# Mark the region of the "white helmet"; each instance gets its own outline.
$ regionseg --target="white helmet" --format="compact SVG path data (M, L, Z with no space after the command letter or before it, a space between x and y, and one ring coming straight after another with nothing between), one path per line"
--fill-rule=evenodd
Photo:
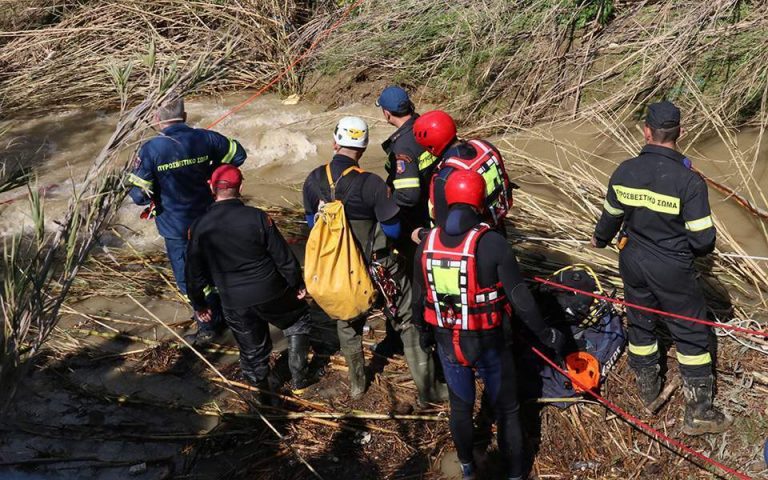
M334 132L334 140L339 146L357 148L366 148L368 144L368 126L365 121L358 117L343 117L338 123Z

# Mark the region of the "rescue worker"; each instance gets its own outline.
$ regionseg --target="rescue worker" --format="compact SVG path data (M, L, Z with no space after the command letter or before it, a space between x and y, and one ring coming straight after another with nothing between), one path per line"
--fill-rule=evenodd
M190 230L187 265L187 279L190 299L200 320L207 323L212 317L211 307L204 293L206 285L215 285L220 294L225 320L239 345L241 370L246 382L263 390L269 390L269 356L272 350L269 323L282 329L288 341L288 362L291 375L291 389L297 394L310 383L307 377L307 356L309 348L310 317L300 265L275 223L264 211L244 204L240 198L243 177L239 169L232 165L222 165L213 172L210 183L210 190L216 200L205 213L194 222Z
M438 226L444 226L448 208L445 201L445 183L452 172L462 169L471 169L481 174L486 182L487 189L485 201L484 220L493 228L505 235L504 219L512 204L512 189L518 187L509 180L501 154L495 146L484 140L476 140L462 141L457 138L457 132L455 123L451 116L440 110L426 112L414 122L413 131L417 142L429 152L439 158L437 172L434 176L430 188L430 200L432 204L432 217Z
M450 393L450 427L465 480L476 478L473 460L473 409L475 401L475 374L483 380L485 398L496 414L499 450L507 463L507 476L510 480L523 478L523 449L514 361L505 339L503 324L511 321L513 310L530 332L558 356L564 338L560 332L546 326L520 272L516 259L503 236L481 221L484 216L486 185L482 176L473 170L459 170L450 175L445 185L445 200L449 208L444 225L431 230L417 249L418 268L414 275L413 314L415 323L420 326L422 348L427 352L436 346L443 368Z
M715 248L716 233L711 215L706 182L692 170L690 161L677 150L677 141L681 133L679 109L669 101L649 105L643 132L646 143L638 156L622 163L611 176L601 218L596 226L592 241L593 246L603 248L621 231L617 246L621 249L619 260L620 273L625 286L625 298L629 302L681 315L702 319L707 319L707 308L694 265L694 258L711 253ZM683 432L689 435L723 432L733 421L713 406L714 380L712 366L710 328L704 325L668 318L667 324L677 346L677 356L684 385L686 404ZM661 389L658 340L654 331L658 316L628 307L629 362L635 373L641 399L647 406L657 398Z
M128 193L136 205L148 206L143 216L154 217L159 234L164 238L167 253L178 289L184 295L188 294L185 278L185 255L189 228L193 221L205 212L213 201L211 197L207 182L215 168L224 164L239 166L245 161L247 155L241 144L214 131L193 128L187 125L183 98L178 98L169 102L155 112L153 121L161 133L143 144L139 151L134 170L127 178L132 187ZM214 317L212 322L202 322L197 318L197 333L187 337L195 345L203 345L210 342L219 326L221 315L215 293L209 299L214 308Z
M338 122L334 134L334 156L330 163L330 170L335 189L335 197L343 203L346 217L365 259L381 263L398 285L400 292L395 303L398 312L397 324L393 326L399 333L404 345L405 357L419 393L419 403L439 401L439 392L435 393L434 361L419 348L419 334L412 324L410 316L411 286L403 268L387 241L397 239L400 235L401 227L398 215L399 209L394 199L390 197L385 182L377 175L358 169L359 161L368 146L368 126L362 119L355 117L345 117ZM362 337L366 314L357 318L339 321L337 325L341 349L349 369L351 399L360 399L365 392L366 382ZM303 188L303 199L307 222L312 227L321 202L331 202L330 182L324 165L309 173Z
M380 107L387 122L396 128L395 132L381 145L387 156L385 167L387 174L386 183L400 209L399 216L403 232L409 233L418 228L429 227L430 221L428 209L429 185L437 162L436 158L417 143L413 134L413 125L418 117L414 106L405 90L397 86L389 86L382 91L375 105ZM386 357L392 356L395 352L402 353L402 345L390 322L386 322L387 334L383 341L374 346L373 352ZM406 275L409 281L413 274L413 262L416 246L406 234L394 243L405 263Z

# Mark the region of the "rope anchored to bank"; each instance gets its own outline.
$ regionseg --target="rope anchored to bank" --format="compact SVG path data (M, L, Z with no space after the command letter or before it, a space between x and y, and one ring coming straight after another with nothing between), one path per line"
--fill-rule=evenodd
M667 444L676 448L680 451L693 456L702 461L732 476L741 480L752 480L752 477L725 465L699 452L679 441L670 437L648 425L610 401L597 393L588 389L584 384L574 377L535 347L530 347L534 353L551 367L567 378L575 385L582 389L590 396L620 417L635 427L656 440Z
M664 311L635 304L619 298L615 298L586 291L571 287L549 280L539 277L533 277L536 282L556 288L587 296L622 306L662 316L705 325L715 328L723 329L761 337L768 338L768 332L760 331L723 323L719 323Z

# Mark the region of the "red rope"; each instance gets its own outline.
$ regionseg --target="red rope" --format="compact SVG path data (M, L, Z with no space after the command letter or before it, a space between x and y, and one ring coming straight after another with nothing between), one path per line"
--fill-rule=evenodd
M726 466L707 456L653 428L636 417L630 414L597 393L588 389L583 383L579 381L545 355L535 347L531 346L532 351L549 365L561 374L568 378L575 385L581 388L596 400L631 424L645 433L654 438L665 442L676 447L682 451L692 455L701 460L741 480L753 480L751 477L741 472Z
M538 277L534 277L534 280L540 283L576 293L588 296L612 303L639 310L659 315L709 326L753 335L768 338L768 332L764 332L731 325L704 320L682 315L667 312L660 310L631 303L619 298L614 298L581 290Z
M230 116L245 107L268 90L294 69L294 67L312 53L318 45L334 31L340 27L353 10L366 0L358 0L347 7L337 21L319 35L314 41L302 54L297 57L281 72L268 83L250 97L227 112L208 126L207 128L211 129Z

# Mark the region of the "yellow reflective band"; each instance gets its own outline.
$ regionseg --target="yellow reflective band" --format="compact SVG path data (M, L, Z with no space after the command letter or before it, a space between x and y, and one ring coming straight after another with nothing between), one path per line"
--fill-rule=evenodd
M426 151L419 156L418 161L418 165L419 171L423 171L431 166L437 161L437 157Z
M211 285L206 285L203 290L204 294L206 297L208 296L215 291L214 287L210 286Z
M680 213L680 198L657 193L646 189L637 189L614 184L613 188L620 203L630 206L637 207L642 207L656 212L677 215Z
M129 183L151 193L153 185L151 181L145 180L138 176L134 174L128 174L128 181Z
M442 295L460 295L460 288L459 281L460 273L459 268L446 268L434 266L433 271L434 285L437 292Z
M393 182L394 188L397 189L420 188L420 182L418 178L407 178L403 179L395 179Z
M635 355L640 356L647 356L652 355L658 352L658 343L653 344L645 346L640 346L629 343L629 352Z
M692 232L696 232L700 231L705 230L714 226L713 221L711 216L707 216L696 220L690 221L685 224L686 229Z
M624 211L622 209L616 208L611 205L607 199L606 199L603 206L605 211L611 215L615 217L619 217L624 215Z
M221 162L222 164L226 164L231 163L236 153L237 149L237 144L234 139L229 139L229 149L227 154L222 158Z
M710 352L706 352L698 355L684 355L677 351L677 357L678 361L681 365L694 366L698 366L710 364L712 361Z

